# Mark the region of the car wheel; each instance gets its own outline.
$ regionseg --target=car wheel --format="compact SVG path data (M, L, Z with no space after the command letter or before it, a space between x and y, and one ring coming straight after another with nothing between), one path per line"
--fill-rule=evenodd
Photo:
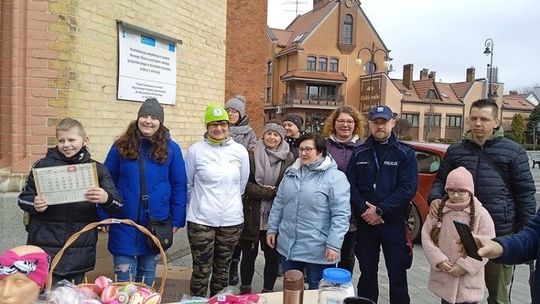
M422 220L419 212L415 205L411 201L411 208L410 208L408 217L407 222L411 235L412 241L419 244L421 237L420 233L421 235Z

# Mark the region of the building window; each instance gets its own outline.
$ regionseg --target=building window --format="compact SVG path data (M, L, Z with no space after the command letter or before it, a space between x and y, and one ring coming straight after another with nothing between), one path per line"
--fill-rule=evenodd
M329 67L330 72L338 72L339 62L339 60L335 58L331 58L329 64L330 64Z
M353 19L352 15L348 14L347 14L344 19L343 30L343 35L342 39L344 44L352 44L353 23Z
M327 71L327 65L328 61L327 58L321 57L319 59L319 70L322 71Z
M324 100L329 99L334 100L336 96L336 86L323 85L315 84L307 84L307 90L309 99L320 100Z
M441 127L441 115L434 115L436 114L431 115L428 113L429 114L425 114L424 119L426 126L429 124L431 127L437 127L437 128Z
M272 101L272 89L271 87L267 87L266 90L266 103L271 103Z
M462 118L461 116L453 115L447 115L446 118L446 127L461 127L462 125Z
M308 56L307 59L307 70L316 70L316 57L312 56Z
M267 75L271 75L272 73L272 61L268 61L267 64L266 71L267 69L266 73L267 71Z
M411 122L413 127L418 127L419 125L419 114L415 114L405 113L402 116L402 117L410 122Z
M437 95L434 89L429 89L426 95L426 98L431 100L434 99L438 99L437 96Z

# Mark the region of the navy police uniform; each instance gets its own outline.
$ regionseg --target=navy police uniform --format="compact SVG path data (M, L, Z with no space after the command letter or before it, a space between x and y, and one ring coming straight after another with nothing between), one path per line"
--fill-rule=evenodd
M412 264L412 246L406 221L408 215L409 203L416 192L418 180L418 172L414 149L408 145L401 142L392 133L388 140L381 142L376 141L373 136L369 136L365 143L359 146L352 156L347 169L347 174L351 187L351 203L355 207L358 226L355 253L358 259L361 273L357 289L358 296L366 297L376 302L378 298L378 265L381 246L383 251L390 284L390 303L410 303L408 292L406 271ZM360 217L368 208L365 202L369 202L377 207L377 212L384 220L384 224L370 225Z

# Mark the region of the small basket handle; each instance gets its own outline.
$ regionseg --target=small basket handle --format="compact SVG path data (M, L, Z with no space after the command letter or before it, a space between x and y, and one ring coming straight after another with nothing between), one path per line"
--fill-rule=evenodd
M109 218L98 222L94 222L87 225L78 232L74 234L68 239L64 245L52 260L49 272L47 276L46 286L46 290L50 291L52 284L52 280L53 272L63 255L66 249L71 245L78 239L80 235L97 227L102 225L119 224L124 224L136 227L140 231L151 238L158 248L160 252L161 260L165 267L163 267L164 271L163 276L158 292L162 297L167 277L168 276L167 257L160 243L158 238L153 235L147 228L138 224L131 220L127 219L121 219Z

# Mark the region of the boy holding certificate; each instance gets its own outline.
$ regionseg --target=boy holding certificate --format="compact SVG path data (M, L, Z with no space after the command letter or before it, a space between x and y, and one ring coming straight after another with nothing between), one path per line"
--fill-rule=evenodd
M97 209L100 208L112 215L122 207L122 201L106 168L100 163L90 158L90 154L87 148L88 140L84 127L79 121L69 118L64 118L56 127L56 133L57 143L56 147L48 149L45 158L38 160L34 165L34 169L61 166L70 166L70 171L77 170L76 164L95 163L97 174L98 185L88 188L81 199L72 202L60 204L49 201L38 194L38 184L46 185L48 191L55 192L65 191L66 183L79 185L84 183L71 174L68 176L47 176L47 180L38 180L33 171L30 172L24 188L18 199L18 206L30 215L27 244L40 247L53 258L71 235L80 230L86 225L97 220ZM67 249L53 275L53 284L64 279L78 283L83 281L85 273L94 268L96 251L97 231L93 230L81 235L74 244Z

